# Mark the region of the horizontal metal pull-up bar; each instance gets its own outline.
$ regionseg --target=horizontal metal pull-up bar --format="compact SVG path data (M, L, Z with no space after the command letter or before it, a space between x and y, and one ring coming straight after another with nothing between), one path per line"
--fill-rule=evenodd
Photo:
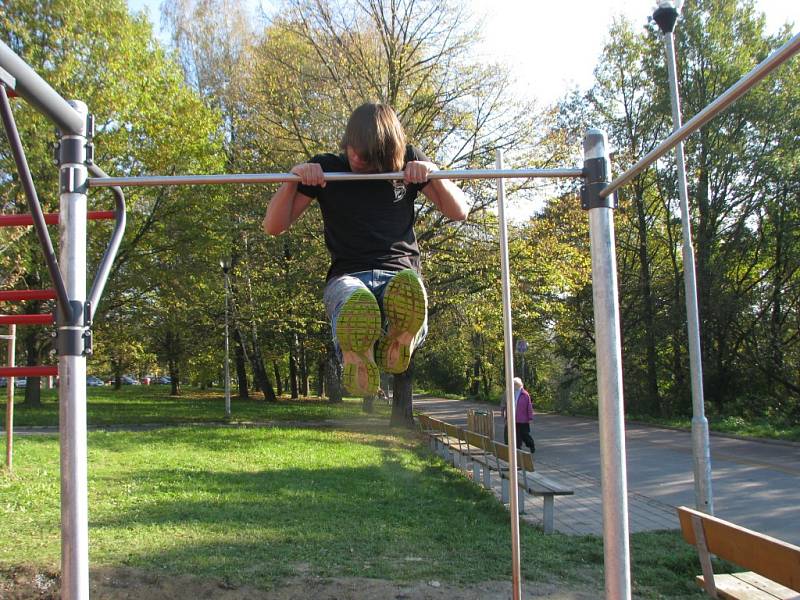
M800 50L800 33L793 36L787 43L773 53L710 104L666 138L654 149L630 168L611 182L607 187L600 192L600 197L607 197L629 182L638 174L686 138L704 125L796 53Z
M122 177L90 178L88 182L89 187L132 186L208 185L300 182L299 176L289 173L262 173L260 174L232 174ZM492 169L436 171L429 174L429 179L450 179L455 180L513 178L579 178L584 176L583 170L578 168L564 169ZM330 172L325 174L325 181L392 180L403 180L404 172L367 173Z

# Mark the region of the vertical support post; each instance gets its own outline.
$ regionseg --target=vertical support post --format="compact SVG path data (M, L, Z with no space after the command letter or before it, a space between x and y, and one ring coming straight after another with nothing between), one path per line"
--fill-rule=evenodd
M84 125L80 132L62 135L59 146L60 190L60 267L70 306L59 307L57 323L57 339L59 362L59 423L61 460L62 600L81 600L89 598L88 537L88 495L86 399L86 346L88 331L85 315L86 287L86 253L87 169L86 165L87 125L87 106L82 102L74 101L70 103L81 115Z
M13 469L13 424L14 402L14 395L15 377L7 377L7 382L6 431L7 436L6 453L6 463L9 474ZM15 367L15 350L16 328L16 324L11 324L8 331L7 346L7 361L9 367Z
M228 275L229 265L224 268L225 290L225 353L224 376L225 412L226 419L231 417L231 392L230 371L229 348L229 284Z
M600 438L606 599L630 600L631 592L625 441L622 378L621 343L613 214L616 196L601 198L598 193L609 184L611 171L605 131L590 128L583 139L585 186L582 191L582 205L589 213L596 348Z
M511 308L507 226L505 215L505 181L500 177L497 181L498 215L499 226L504 334L505 380L505 393L509 450L509 463L508 484L512 490L518 489L517 466L514 391L513 387L514 369L514 350ZM522 600L522 591L518 497L516 493L511 493L509 510L511 522L512 550L512 600ZM499 171L503 167L502 151L497 150L496 167Z
M679 142L675 147L675 153L682 228L682 258L684 274L684 282L692 400L693 407L692 432L695 499L696 509L714 515L708 422L704 410L704 400L702 362L695 262L691 228L691 215L688 202L688 193L683 142ZM653 16L662 33L668 70L673 127L673 132L682 126L682 122L673 33L678 14L671 1L662 1Z

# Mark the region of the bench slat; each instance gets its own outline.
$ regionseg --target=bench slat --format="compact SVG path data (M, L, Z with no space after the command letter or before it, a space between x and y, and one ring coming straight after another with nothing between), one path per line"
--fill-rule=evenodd
M538 473L534 472L535 473L527 473L527 479L531 487L538 487L556 495L570 495L574 494L574 491L561 485L558 483Z
M736 525L686 507L678 507L678 513L684 538L691 544L697 545L691 520L693 515L698 516L702 521L709 552L754 572L793 590L800 590L800 547L779 540Z
M731 574L735 577L781 600L800 600L800 594L790 589L753 572L743 572Z
M752 576L759 579L763 582L775 584L769 580L763 578L752 572L728 574L715 575L714 580L719 598L730 600L797 600L800 596L796 593L782 586L778 586L780 589L787 590L789 595L775 595L754 585L750 581L742 579L742 576ZM700 587L704 587L704 579L702 575L697 575L696 580Z

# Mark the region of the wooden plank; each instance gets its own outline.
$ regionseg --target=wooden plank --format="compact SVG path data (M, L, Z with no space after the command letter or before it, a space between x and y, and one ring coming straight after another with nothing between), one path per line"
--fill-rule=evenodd
M530 453L519 450L517 452L517 464L518 468L527 471L534 471L534 465L532 456ZM509 462L510 455L509 446L495 441L495 453L499 459L507 463Z
M696 545L690 515L695 514L702 518L708 548L711 553L757 573L792 590L800 590L800 547L782 541L685 507L678 507L678 513L684 538L691 544Z
M730 574L715 575L715 583L717 590L718 597L730 600L776 600L775 596L761 590L745 582ZM699 575L696 578L697 584L704 588L704 581L703 576Z
M800 600L800 593L772 581L753 572L744 572L731 574L735 577L763 591L780 600Z
M553 495L554 496L570 496L576 492L552 480L542 476L538 473L528 473L527 477L528 483L528 491L535 496Z

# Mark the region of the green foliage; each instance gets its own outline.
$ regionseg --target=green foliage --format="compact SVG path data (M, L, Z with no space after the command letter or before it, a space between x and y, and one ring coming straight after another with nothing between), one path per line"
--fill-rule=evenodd
M792 183L798 148L791 125L796 119L798 66L791 61L694 136L686 144L687 174L697 277L705 395L711 415L769 416L773 424L797 421L800 399L797 337L790 333L800 310L793 282L798 271L796 225L797 191ZM690 415L691 405L681 245L681 227L674 166L671 160L658 162L619 192L620 209L615 212L626 409L635 415ZM585 94L576 94L562 101L559 125L577 137L589 124L607 129L613 147L615 172L622 172L671 131L669 91L664 68L663 41L655 31L636 33L626 21L614 24L595 73L597 83ZM699 0L685 3L676 36L680 91L686 119L696 114L785 40L788 32L768 37L763 16L756 14L751 1L728 2ZM590 409L593 393L584 383L592 370L591 293L578 293L559 322L568 335L558 353L566 359L566 375L575 374L575 386L590 393L574 405L579 411Z
M121 1L90 1L86 10L65 0L1 3L0 30L13 48L65 96L84 99L98 119L97 162L112 174L285 171L315 152L335 150L349 111L365 99L393 103L413 141L444 167L486 167L497 149L505 149L508 166L561 166L579 161L579 140L589 125L608 129L617 173L630 165L670 132L671 122L662 41L656 31L638 31L622 20L612 26L590 90L570 92L559 105L545 109L509 96L505 70L475 63L473 22L457 3L410 2L287 1L265 26L224 0L170 1L164 9L176 49L170 56L156 41L144 16L130 17ZM259 231L270 189L258 185L220 188L129 188L129 229L96 321L96 368L109 371L160 369L183 381L220 380L224 295L218 259L230 256L232 347L240 353L239 365L270 399L278 387L305 396L305 386L318 380L330 348L330 334L320 299L328 264L318 211L313 208L286 234L272 239ZM799 67L789 62L685 144L699 293L703 363L710 417L760 419L791 428L800 420L800 252L798 198ZM544 188L525 181L507 189L511 201L549 200L532 220L508 226L514 337L528 340L530 351L515 364L542 408L591 413L595 404L594 332L587 227L571 181ZM676 418L691 411L679 212L673 162L664 158L623 189L615 212L626 405L631 414ZM417 230L430 302L430 335L418 354L416 377L421 385L478 398L494 399L504 385L498 230L493 182L464 183L473 207L467 223L450 224L425 202L418 206ZM675 37L684 114L691 117L788 37L788 30L769 36L751 1L694 0L686 2ZM41 287L47 283L37 242L30 233L0 231L0 287ZM50 211L56 207L56 174L50 161L51 126L20 101L14 107L43 203ZM0 202L5 213L26 210L7 151L0 146ZM109 224L90 226L90 264L95 266L108 238ZM36 330L25 351L38 363L51 351L48 336ZM106 195L92 192L93 206ZM47 309L30 303L24 310Z

